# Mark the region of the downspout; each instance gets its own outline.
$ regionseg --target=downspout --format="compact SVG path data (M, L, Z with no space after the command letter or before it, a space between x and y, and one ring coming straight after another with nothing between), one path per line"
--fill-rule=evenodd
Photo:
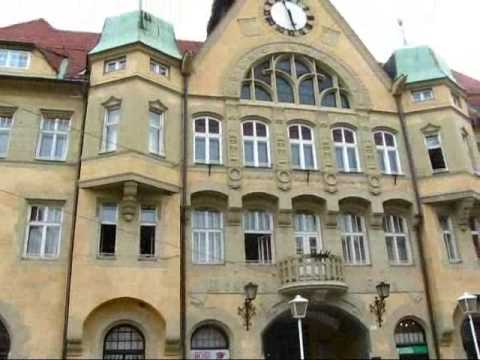
M408 128L406 125L406 118L402 102L402 93L406 80L406 76L402 76L394 83L392 92L394 96L398 112L403 136L405 144L409 166L411 170L413 187L415 195L415 199L418 210L419 221L416 230L416 234L417 238L422 276L425 286L425 291L428 314L432 330L432 336L436 357L439 358L440 354L437 329L434 314L432 298L430 286L431 282L428 273L425 257L425 245L423 241L424 215L418 184L418 178L410 140L408 133Z
M84 100L83 113L83 119L80 131L80 142L76 172L75 188L73 202L72 221L70 235L70 250L69 250L66 279L65 300L64 326L63 331L63 336L62 359L67 359L68 336L69 316L71 294L71 288L73 267L74 245L75 233L77 221L79 190L79 184L81 172L82 160L82 156L84 145L85 130L87 117L89 94L89 78L90 74L88 60L87 58L86 73L86 80L83 85Z
M186 335L186 298L187 294L186 287L186 219L188 184L187 179L188 165L188 126L189 122L188 111L189 85L189 78L192 72L192 53L186 52L182 60L181 70L183 78L183 96L182 119L182 145L181 168L181 178L182 188L180 210L180 345L182 353L182 358L187 358Z

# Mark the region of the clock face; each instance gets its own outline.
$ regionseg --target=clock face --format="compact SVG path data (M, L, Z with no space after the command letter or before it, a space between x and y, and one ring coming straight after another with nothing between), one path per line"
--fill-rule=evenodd
M304 4L302 0L267 0L264 7L264 14L267 22L281 32L293 36L300 35L304 35L313 28L314 17L311 13L310 8Z

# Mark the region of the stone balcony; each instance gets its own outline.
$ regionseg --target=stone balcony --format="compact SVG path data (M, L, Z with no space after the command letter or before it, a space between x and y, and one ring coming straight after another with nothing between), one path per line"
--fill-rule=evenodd
M284 295L290 295L316 293L343 292L347 291L348 287L344 280L344 267L341 257L333 255L319 257L311 256L293 256L283 260L278 263L279 275L281 286L278 291Z

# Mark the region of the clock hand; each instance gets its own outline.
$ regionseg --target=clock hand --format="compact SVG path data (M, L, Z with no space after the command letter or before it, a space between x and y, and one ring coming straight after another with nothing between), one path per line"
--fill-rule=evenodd
M293 19L293 16L291 11L288 7L285 1L286 0L282 0L282 2L286 10L288 15L294 31L295 29L296 31L296 25Z

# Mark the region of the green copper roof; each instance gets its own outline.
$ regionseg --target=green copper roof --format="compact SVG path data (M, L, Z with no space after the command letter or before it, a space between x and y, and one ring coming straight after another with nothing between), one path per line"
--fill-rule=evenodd
M131 44L140 42L167 55L180 59L182 57L177 45L174 30L172 25L148 13L139 11L132 12L113 17L109 17L105 21L100 41L90 54L94 54Z
M416 47L406 47L395 51L390 59L385 66L386 70L390 75L394 79L402 75L407 75L407 84L439 79L448 78L456 83L456 80L446 62L442 59L428 46L420 46Z

